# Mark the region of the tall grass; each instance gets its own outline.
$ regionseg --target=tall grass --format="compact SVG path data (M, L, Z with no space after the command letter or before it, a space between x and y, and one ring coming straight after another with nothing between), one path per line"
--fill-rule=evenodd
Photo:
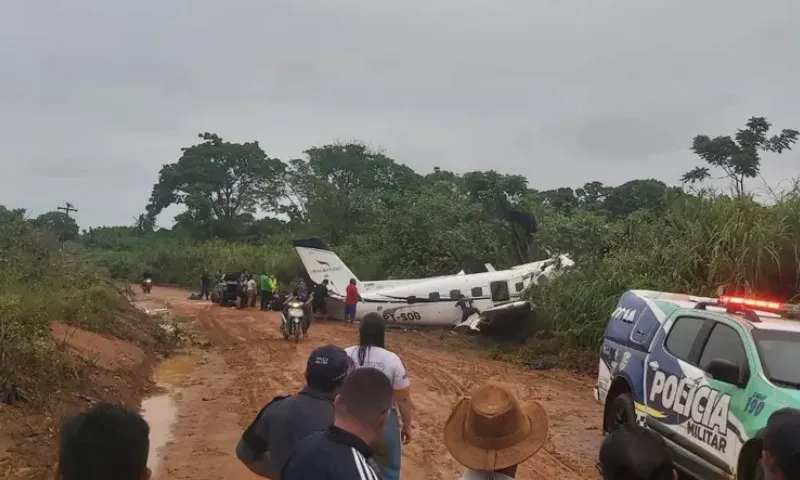
M573 346L597 348L609 315L621 293L628 289L651 289L713 296L719 287L765 297L789 301L797 298L800 291L800 193L795 189L769 205L760 204L749 198L736 199L710 195L703 198L689 197L677 200L665 214L655 216L646 211L638 212L616 225L612 240L605 238L597 239L601 243L614 243L616 248L586 257L575 271L534 290L531 294L538 308L538 319Z
M62 246L53 235L34 228L20 216L0 207L0 388L14 384L35 401L40 401L70 381L79 381L79 369L84 365L67 355L63 347L50 337L49 322L56 320L97 332L113 334L118 337L143 342L153 341L154 327L136 312L120 289L111 280L86 261L71 246Z

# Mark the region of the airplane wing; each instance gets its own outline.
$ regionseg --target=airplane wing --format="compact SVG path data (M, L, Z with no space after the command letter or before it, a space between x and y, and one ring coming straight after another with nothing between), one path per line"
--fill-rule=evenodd
M472 315L462 322L454 326L455 329L462 328L468 328L473 331L480 331L480 326L484 324L488 324L492 322L500 315L526 309L530 310L532 305L530 301L526 300L518 300L502 304Z
M527 300L518 300L502 304L482 311L482 315L488 319L490 319L498 315L518 310L526 309L530 310L531 306L531 302Z

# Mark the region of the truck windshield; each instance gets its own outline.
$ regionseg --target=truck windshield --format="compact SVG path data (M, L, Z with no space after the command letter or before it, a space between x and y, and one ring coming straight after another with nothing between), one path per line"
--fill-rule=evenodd
M800 332L759 329L754 329L752 332L767 378L777 385L783 387L800 389L800 349Z

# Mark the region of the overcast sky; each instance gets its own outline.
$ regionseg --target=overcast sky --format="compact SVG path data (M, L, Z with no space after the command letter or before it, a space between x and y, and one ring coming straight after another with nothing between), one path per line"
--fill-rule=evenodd
M799 0L675 0L658 2L639 0L282 0L141 0L124 2L103 0L5 0L0 17L0 204L25 207L37 215L69 200L78 207L81 227L128 223L144 208L161 164L176 161L181 147L195 142L198 131L213 131L232 141L259 140L268 154L286 159L299 156L308 146L359 138L423 173L437 166L458 171L490 169L527 175L533 188L545 189L597 180L612 184L647 176L676 184L681 173L698 163L688 148L695 133L730 134L752 115L765 115L778 128L800 128L800 28ZM764 159L763 176L772 184L800 173L800 151Z

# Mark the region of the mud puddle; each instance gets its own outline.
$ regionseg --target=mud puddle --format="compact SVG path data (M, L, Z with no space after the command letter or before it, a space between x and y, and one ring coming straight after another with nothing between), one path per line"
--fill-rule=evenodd
M159 479L159 470L162 464L164 447L168 445L173 439L173 428L178 418L178 405L182 396L182 391L189 381L198 359L192 355L182 355L165 360L155 369L155 376L156 384L163 392L143 400L141 404L141 414L150 426L150 450L148 460L148 467L152 470L154 480Z

